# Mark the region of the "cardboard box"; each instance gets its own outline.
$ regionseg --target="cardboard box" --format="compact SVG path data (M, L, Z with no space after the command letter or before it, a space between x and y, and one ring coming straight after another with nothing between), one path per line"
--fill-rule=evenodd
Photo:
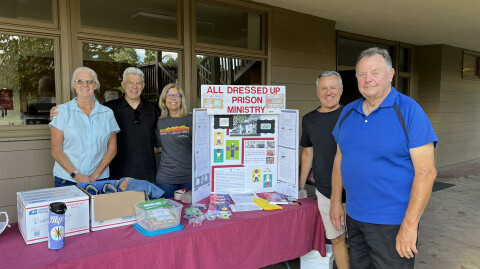
M65 221L66 237L89 232L89 199L87 195L74 186L67 186L69 187L52 188L19 192L17 192L17 204L18 226L21 233L27 245L48 240L49 208L50 203L55 202L64 202L67 206L67 210L65 214Z
M132 225L136 220L136 213L134 207L137 203L145 201L145 193L142 191L130 191L105 194L91 195L86 192L80 187L77 187L80 189L90 198L90 227L91 231L95 231L117 227L128 225Z
M317 250L313 250L310 252L300 257L300 268L303 269L332 269L333 267L333 263L334 259L333 254L332 247L330 244L326 244L326 257L322 257L318 251Z

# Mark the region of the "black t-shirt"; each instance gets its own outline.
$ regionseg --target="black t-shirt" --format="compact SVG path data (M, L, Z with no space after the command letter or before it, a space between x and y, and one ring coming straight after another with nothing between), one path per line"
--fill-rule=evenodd
M142 99L136 110L137 112L130 106L124 97L106 102L104 105L112 109L116 120L121 130L117 135L117 153L110 165L110 178L115 179L123 177L132 177L138 179L147 180L151 182L155 182L156 168L156 162L153 148L156 142L155 130L157 121L160 115L160 110L157 105L149 101ZM136 124L134 124L134 113L138 114Z
M331 194L331 180L334 158L336 153L337 145L332 133L336 123L344 107L340 106L337 110L326 113L322 113L317 110L312 111L305 115L302 120L302 135L300 143L301 147L313 147L313 162L312 166L316 189L327 198L330 198ZM343 195L342 201L345 202L345 195Z

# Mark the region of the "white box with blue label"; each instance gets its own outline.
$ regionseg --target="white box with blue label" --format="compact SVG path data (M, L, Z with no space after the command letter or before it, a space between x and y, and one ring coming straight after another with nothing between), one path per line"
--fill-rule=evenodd
M27 245L48 240L49 206L51 202L64 202L67 206L67 210L65 214L65 235L66 237L89 232L89 197L83 192L75 186L67 186L69 187L51 188L27 191L21 192L17 192L17 204L18 226L21 233Z

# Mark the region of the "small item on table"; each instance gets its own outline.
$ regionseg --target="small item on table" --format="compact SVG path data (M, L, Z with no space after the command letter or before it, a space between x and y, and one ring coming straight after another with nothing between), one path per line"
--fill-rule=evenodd
M230 216L231 212L229 208L230 202L230 198L228 194L225 194L211 193L209 203L208 210L207 212L208 216L206 216L207 219L212 220L216 218L216 217L224 219L228 219L229 218L226 216Z
M181 197L181 202L186 203L191 203L192 201L192 191L188 191L184 193L183 194Z
M186 191L186 189L178 189L180 190L176 190L174 193L174 199L177 200L181 200L181 199L183 195Z
M265 210L271 210L282 209L284 208L276 204L269 203L269 201L265 199L259 198L253 198L254 202L256 203Z
M196 218L189 219L189 225L190 225L194 227L200 226L202 223L204 218L203 214L202 216L194 217Z
M298 199L303 199L308 197L307 195L307 191L304 189L300 189L298 193Z
M203 211L202 213L198 208L192 207L188 207L190 208L186 208L184 212L184 218L188 219L192 219L197 217L203 215Z
M194 203L196 204L191 204L190 207L193 208L197 208L201 210L206 209L206 205L202 204Z
M157 200L142 202L135 206L136 211L138 220L137 223L143 228L148 231L156 231L173 227L180 225L180 220L182 205L174 201L167 199L162 198Z

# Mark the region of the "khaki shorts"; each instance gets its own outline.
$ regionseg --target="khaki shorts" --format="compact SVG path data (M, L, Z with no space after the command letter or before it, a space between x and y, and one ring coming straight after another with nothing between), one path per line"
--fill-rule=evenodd
M326 238L330 240L338 237L344 233L345 233L345 225L341 225L341 231L336 230L331 221L329 212L330 210L330 199L327 198L317 190L314 192L316 193L318 206L322 219L325 228ZM343 205L345 209L345 204L343 204ZM346 220L346 216L344 219Z

